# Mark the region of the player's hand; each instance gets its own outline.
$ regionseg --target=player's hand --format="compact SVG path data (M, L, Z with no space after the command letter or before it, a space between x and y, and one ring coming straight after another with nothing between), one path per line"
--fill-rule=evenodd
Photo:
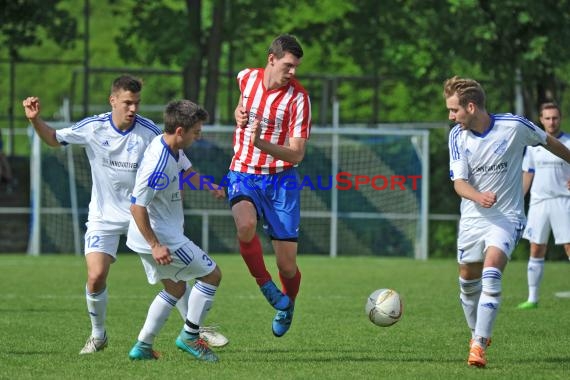
M257 146L257 142L262 139L261 138L261 123L260 121L257 117L252 124L251 127L252 136L251 137L251 141L254 146Z
M489 208L493 206L496 203L497 199L496 194L492 192L488 191L480 193L480 198L478 202L481 206L485 208Z
M158 244L153 247L152 248L152 255L156 263L160 265L167 265L171 263L172 261L172 257L171 257L169 249L165 246Z
M216 184L212 184L213 189L211 189L209 190L212 195L213 195L215 199L222 199L226 197L225 189L221 186Z
M570 190L570 178L567 182L567 189Z
M248 118L246 110L244 106L243 105L239 105L235 110L234 114L237 126L242 128L246 126L247 124Z
M40 106L40 101L38 97L29 97L25 99L24 98L23 103L22 102L25 112L26 118L30 119L28 120L33 120L39 116L40 111L41 107Z

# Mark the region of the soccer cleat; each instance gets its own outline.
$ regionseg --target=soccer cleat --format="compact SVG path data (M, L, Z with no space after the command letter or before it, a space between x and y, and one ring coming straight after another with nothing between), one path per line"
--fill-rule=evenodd
M492 346L491 345L491 338L488 338L486 345L486 347ZM474 341L474 339L470 339L469 343L469 347L471 347L473 345Z
M269 303L277 310L284 311L288 309L291 303L290 298L279 290L273 281L269 280L259 288Z
M200 337L212 347L222 347L226 346L229 342L228 338L224 336L224 335L217 331L218 330L217 326L205 326L200 328Z
M182 331L176 340L176 346L180 349L190 354L199 360L210 362L217 362L218 358L214 352L209 348L207 343L201 338L191 338L187 332Z
M92 336L89 337L79 354L82 355L87 354L91 354L100 351L104 350L108 345L108 339L106 333L103 339L97 339Z
M524 310L530 309L534 309L538 308L538 302L532 302L526 301L522 303L520 303L517 307L517 309L526 309Z
M485 350L480 346L476 344L473 344L470 349L468 360L468 365L470 366L474 366L482 368L486 366L487 362L486 358L485 357Z
M275 337L279 337L283 336L289 329L291 325L294 311L294 304L291 305L287 310L283 311L278 311L272 323L272 331Z
M129 358L132 360L155 360L159 358L160 354L152 349L152 345L139 341L132 347L129 353Z

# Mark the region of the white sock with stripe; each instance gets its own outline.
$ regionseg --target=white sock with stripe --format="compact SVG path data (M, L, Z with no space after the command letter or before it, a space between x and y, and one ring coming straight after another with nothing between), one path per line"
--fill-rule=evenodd
M91 334L94 338L102 340L105 336L105 328L106 312L108 300L108 292L106 287L103 291L96 293L89 293L86 287L86 302L88 311L92 326L92 330Z
M154 340L167 320L178 299L168 293L163 289L154 299L149 308L145 322L138 336L138 340L151 345L153 344Z
M186 316L186 320L195 326L202 326L204 319L212 306L217 287L201 281L196 281L190 293L188 301L188 311ZM199 332L192 329L186 322L184 325L184 330L189 333L197 334Z
M501 271L499 269L492 267L483 268L482 279L482 292L479 301L477 312L477 321L475 330L476 342L481 338L489 339L491 336L493 327L500 307L501 299L502 275Z

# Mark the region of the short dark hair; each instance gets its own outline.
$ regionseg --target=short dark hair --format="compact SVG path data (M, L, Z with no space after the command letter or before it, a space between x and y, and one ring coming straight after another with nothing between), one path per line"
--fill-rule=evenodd
M275 38L270 45L268 53L273 54L278 58L282 58L287 51L292 54L299 59L303 57L303 50L296 38L292 35L287 34L283 34Z
M547 109L554 109L558 110L559 115L561 116L561 112L560 108L557 103L553 102L544 102L546 103L542 103L539 108L539 116L542 116L543 111Z
M133 76L124 74L118 77L114 80L111 89L111 93L114 93L120 90L129 91L133 93L140 93L142 89L142 84L143 86L142 80Z
M206 122L208 119L208 114L206 110L200 106L190 101L190 100L183 99L181 100L175 100L170 102L166 105L163 117L164 125L164 131L169 134L175 133L177 127L181 126L186 131L199 122Z

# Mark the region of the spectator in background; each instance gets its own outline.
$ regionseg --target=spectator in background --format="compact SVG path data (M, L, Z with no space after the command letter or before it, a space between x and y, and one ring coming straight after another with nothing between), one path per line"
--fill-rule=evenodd
M523 190L525 195L530 190L530 200L527 225L522 237L530 241L530 255L527 269L528 287L528 300L516 306L520 309L534 309L538 307L540 285L542 280L548 240L551 230L557 245L563 245L567 256L570 260L570 165L541 146L527 148L523 161ZM570 135L561 131L561 112L557 104L549 102L540 106L539 120L548 136L558 140L570 149Z

